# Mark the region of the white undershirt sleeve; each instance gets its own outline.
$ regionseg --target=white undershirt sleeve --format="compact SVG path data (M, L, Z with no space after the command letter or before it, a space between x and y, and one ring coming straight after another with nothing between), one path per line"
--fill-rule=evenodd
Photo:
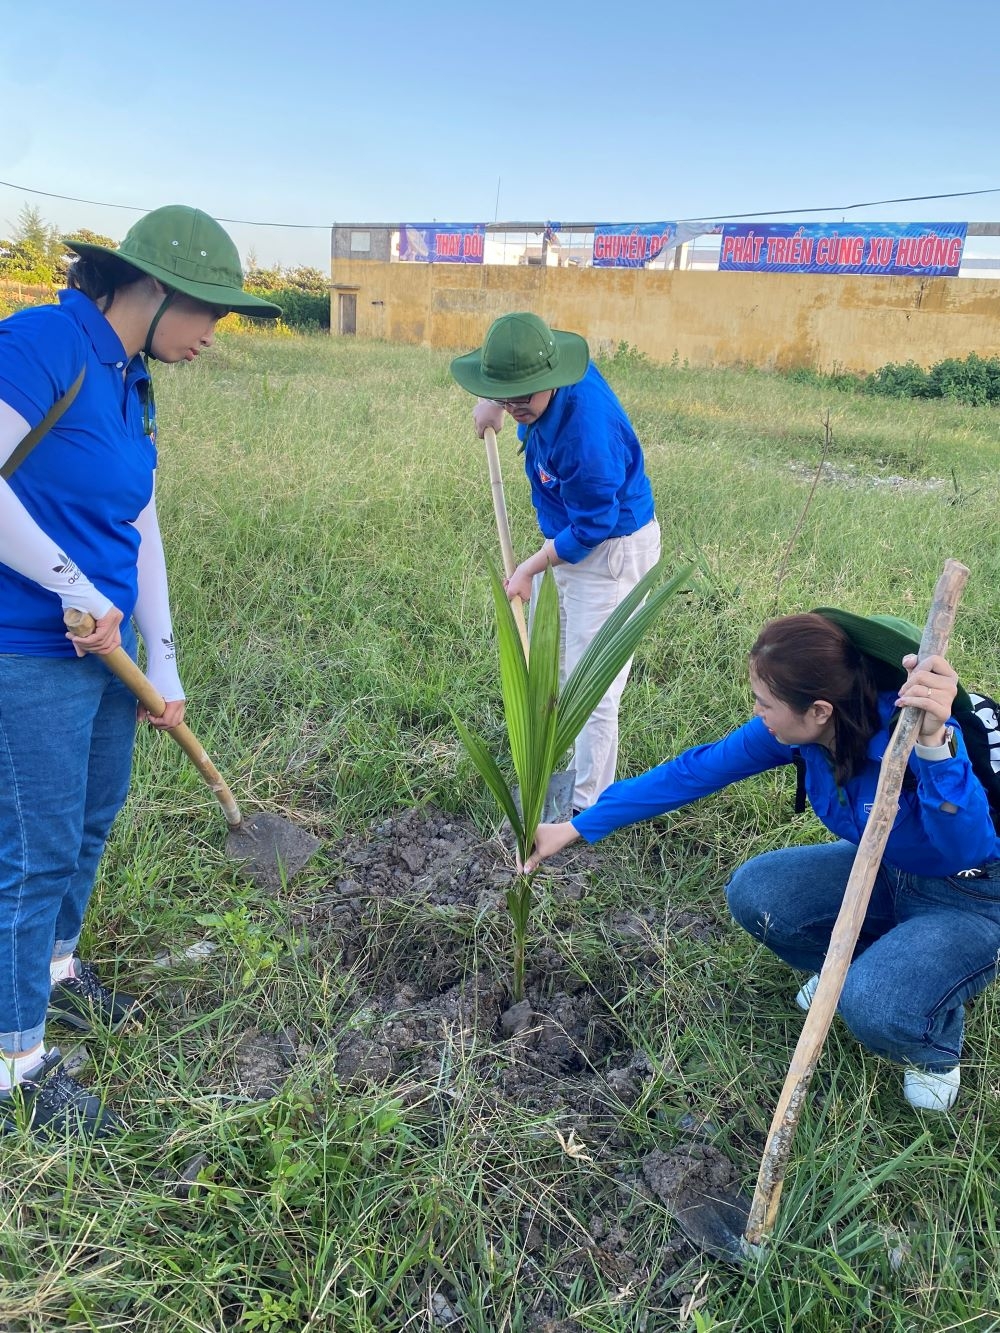
M154 473L154 494L134 523L141 537L138 559L138 595L134 617L146 647L147 676L167 702L183 700L185 696L178 673L169 601L165 558L156 509Z
M19 574L58 596L64 609L72 607L87 611L97 620L110 609L112 604L31 517L7 482L0 477L0 561ZM28 422L6 403L0 401L0 467L6 462L30 429Z

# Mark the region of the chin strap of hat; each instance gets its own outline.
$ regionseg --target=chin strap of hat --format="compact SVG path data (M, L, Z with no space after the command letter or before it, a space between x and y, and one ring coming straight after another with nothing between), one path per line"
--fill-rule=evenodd
M155 357L152 348L153 338L157 327L163 315L176 296L175 290L168 288L160 305L150 324L143 347L143 354L145 358Z

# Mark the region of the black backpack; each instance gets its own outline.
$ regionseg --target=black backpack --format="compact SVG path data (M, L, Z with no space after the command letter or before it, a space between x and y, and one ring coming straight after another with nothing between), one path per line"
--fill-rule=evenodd
M954 709L953 714L960 728L974 773L986 792L995 829L1000 833L1000 705L990 697L970 691L968 693L972 706L971 710Z
M971 704L971 709L960 708L956 702L952 715L960 728L974 774L987 793L993 826L1000 835L1000 705L990 697L970 690L967 694ZM806 809L805 762L797 752L793 760L796 771L795 813L801 813ZM916 775L908 768L903 781L903 790L913 790L917 782Z

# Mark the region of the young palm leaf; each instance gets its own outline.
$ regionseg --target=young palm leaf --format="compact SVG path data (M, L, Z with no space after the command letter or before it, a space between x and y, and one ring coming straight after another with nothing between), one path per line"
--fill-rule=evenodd
M533 619L529 668L510 603L495 569L490 570L497 621L501 687L507 734L520 797L520 804L484 743L453 714L458 732L476 767L500 805L515 834L522 861L528 853L540 818L556 757L554 749L557 717L559 661L559 614L557 593L551 576L544 582Z
M560 621L557 590L551 571L546 570L534 608L530 645L530 660L526 660L509 600L496 571L491 567L491 582L497 618L501 688L511 757L520 792L520 805L487 746L453 714L458 732L473 762L505 814L515 834L520 862L528 860L543 809L547 791L559 759L572 745L586 721L667 601L688 580L693 566L686 566L665 581L661 561L645 576L608 618L559 692ZM506 896L514 927L514 999L523 999L524 944L531 901L531 876L520 874Z
M631 658L638 644L669 599L688 582L694 567L691 563L683 567L663 583L664 571L662 559L643 578L610 615L589 645L566 681L559 700L558 723L555 746L557 759L570 747L618 673Z

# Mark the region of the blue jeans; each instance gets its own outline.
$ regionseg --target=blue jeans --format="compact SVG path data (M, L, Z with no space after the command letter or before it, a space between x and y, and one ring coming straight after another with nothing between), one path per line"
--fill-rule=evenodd
M136 700L95 654L79 659L0 654L0 1052L32 1050L42 1040L50 989L49 960L69 954L76 946L108 832L128 793L135 728ZM123 626L123 644L134 658L136 638L130 627Z
M1000 950L1000 863L987 868L985 879L926 878L881 865L837 1010L855 1037L875 1053L905 1065L938 1072L958 1064L962 1048L965 1002L985 988L997 975ZM729 907L737 923L795 969L819 973L857 851L845 840L830 844L786 849L757 856L734 873L726 889Z

